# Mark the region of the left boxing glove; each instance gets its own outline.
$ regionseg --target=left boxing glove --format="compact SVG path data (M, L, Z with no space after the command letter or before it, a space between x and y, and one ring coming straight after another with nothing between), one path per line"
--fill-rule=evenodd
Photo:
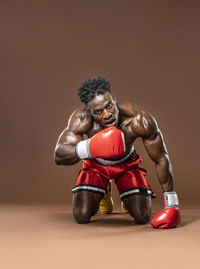
M175 191L165 191L163 194L164 205L164 209L155 214L152 220L151 219L151 224L154 228L163 229L171 228L175 227L180 224L181 218L180 212L179 209L179 204L177 195Z
M81 141L76 145L76 153L80 160L81 159L104 158L114 158L124 154L126 149L125 145L124 136L123 132L114 126L112 126L105 129L104 129L97 133L89 139Z

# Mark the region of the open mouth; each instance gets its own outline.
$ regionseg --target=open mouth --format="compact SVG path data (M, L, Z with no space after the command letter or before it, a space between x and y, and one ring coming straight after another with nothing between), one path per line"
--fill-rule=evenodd
M110 121L105 123L106 126L110 126L115 125L116 121L117 120L114 119L110 120Z

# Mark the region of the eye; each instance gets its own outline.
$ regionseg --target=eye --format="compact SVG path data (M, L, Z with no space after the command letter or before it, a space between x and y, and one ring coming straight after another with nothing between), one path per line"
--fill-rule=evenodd
M102 112L102 110L95 110L94 113L96 115L100 115Z
M108 109L112 108L113 104L111 102L107 104L106 107Z

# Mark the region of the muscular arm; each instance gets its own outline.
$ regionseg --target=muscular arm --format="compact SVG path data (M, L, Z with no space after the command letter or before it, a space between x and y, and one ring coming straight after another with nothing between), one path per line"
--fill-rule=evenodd
M82 140L82 136L73 132L66 128L62 133L61 136L60 136L56 146L54 155L54 159L57 165L71 165L77 163L79 160L75 152L75 148L78 142Z
M156 169L156 173L164 191L168 191L173 190L173 178L171 162L170 162L168 154L163 138L161 131L160 131L154 118L149 114L145 112L140 112L136 118L136 125L135 123L136 128L135 128L138 135L142 137L145 148L148 154L153 161L154 161Z
M90 127L91 123L91 119L87 113L88 112L83 109L77 109L72 115L69 120L67 128L61 133L59 137L55 148L54 159L57 165L72 165L78 162L79 160L76 154L75 150L77 143L83 139L83 134L87 133Z

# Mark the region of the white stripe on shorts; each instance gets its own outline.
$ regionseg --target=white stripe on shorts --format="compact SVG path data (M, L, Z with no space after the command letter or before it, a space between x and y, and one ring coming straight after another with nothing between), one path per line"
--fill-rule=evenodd
M125 192L124 191L121 195L120 193L120 198L124 198L122 197L132 194L139 193L141 193L139 192L144 193L139 190L141 189L131 189L133 190L129 190ZM148 189L146 190L147 192L147 194L152 194L152 191Z
M72 192L75 192L79 190L91 190L89 191L99 192L105 194L106 192L106 190L93 186L88 186L85 185L81 186L77 186L72 189Z

